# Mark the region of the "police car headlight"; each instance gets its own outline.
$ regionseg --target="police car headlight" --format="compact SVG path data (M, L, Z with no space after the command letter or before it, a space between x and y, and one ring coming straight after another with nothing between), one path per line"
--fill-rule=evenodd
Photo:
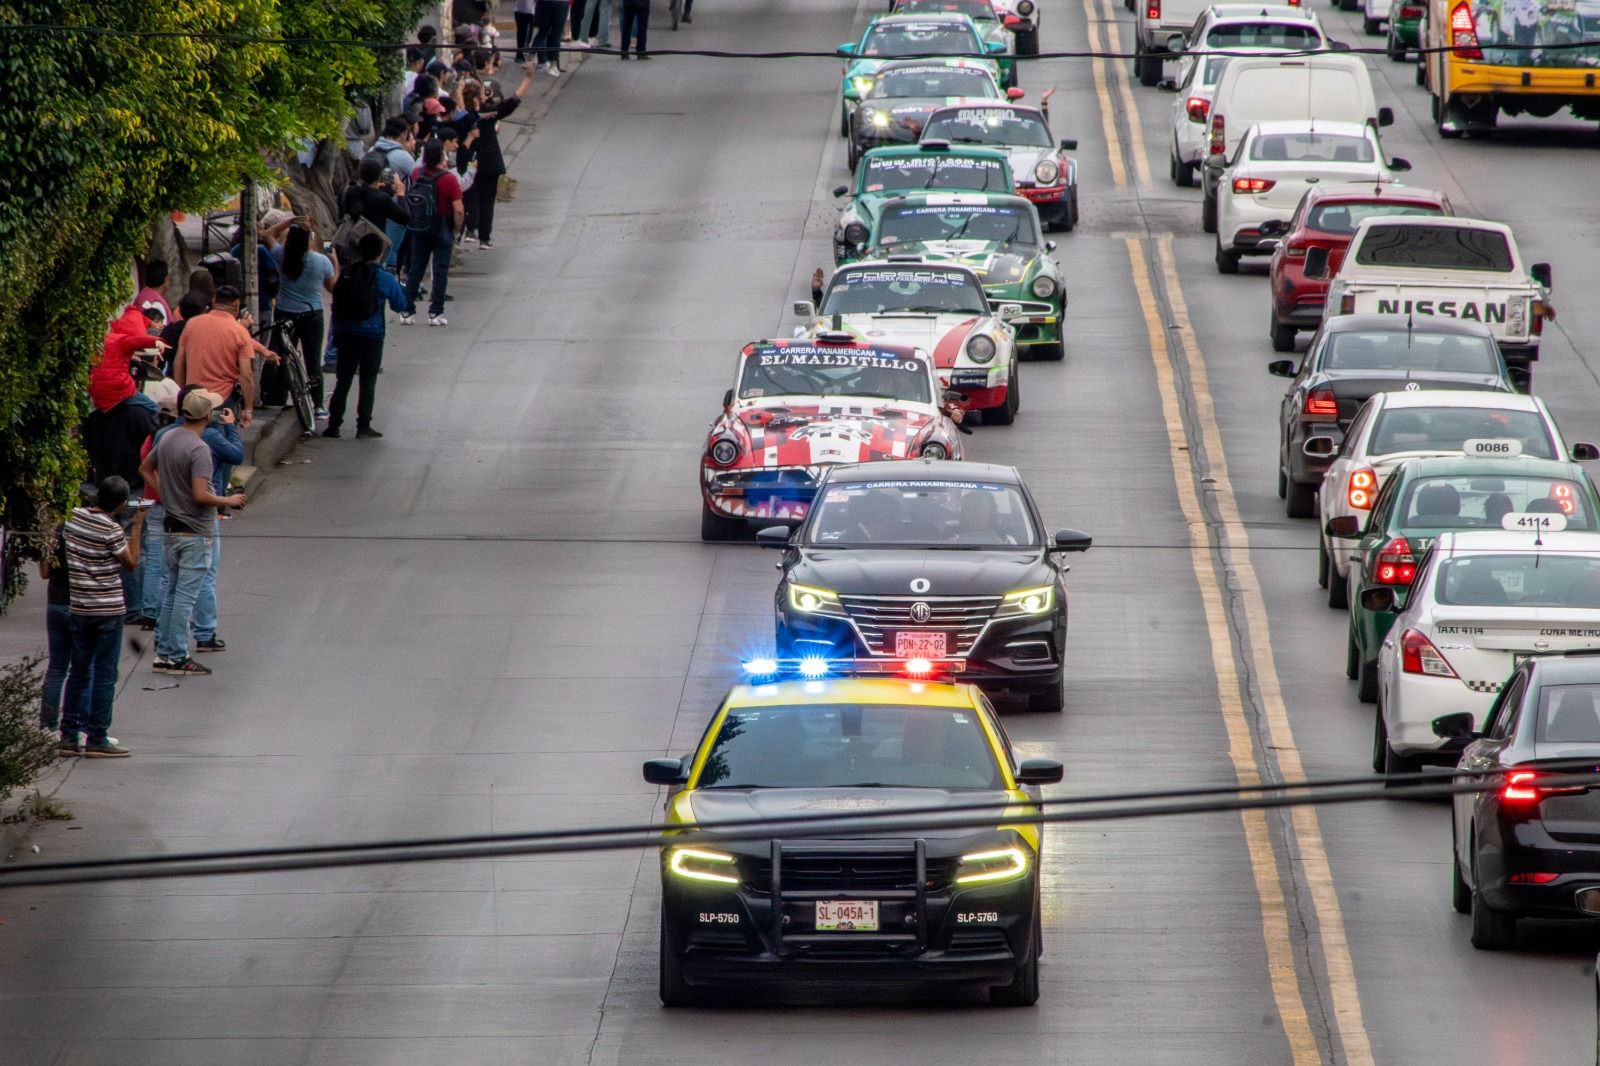
M1011 847L966 854L960 857L955 884L995 883L1019 878L1028 872L1028 856L1020 847Z
M886 129L891 123L891 118L889 114L883 111L872 111L869 116L869 124L876 129Z
M1047 185L1054 184L1059 177L1060 168L1054 160L1046 159L1040 161L1035 168L1034 177L1039 184Z
M863 223L856 221L845 226L843 233L845 240L850 244L859 246L865 244L869 236L868 227Z
M947 449L941 442L931 441L921 446L920 457L938 460L943 460L949 457Z
M788 589L788 601L791 608L801 613L842 616L843 612L836 594L829 590L790 582Z
M669 853L668 866L671 873L689 880L737 886L740 882L734 857L723 852L700 848L683 847L674 849Z
M1048 276L1038 276L1032 284L1031 289L1034 296L1041 299L1047 299L1056 293L1057 286L1055 280Z
M738 459L740 450L738 444L730 438L720 438L710 447L710 456L713 462L721 466L730 466Z
M872 89L874 82L874 78L870 76L857 76L852 79L852 84L858 95L864 96Z
M973 362L983 364L990 362L995 357L996 349L994 341L986 335L979 335L970 339L966 346L966 353Z
M1025 17L1031 15L1036 8L1032 0L1020 0L1016 5L1016 10L1018 14Z
M1007 594L1002 600L1000 611L1001 615L1020 616L1033 616L1047 613L1054 607L1054 585L1047 585L1034 588L1017 590Z

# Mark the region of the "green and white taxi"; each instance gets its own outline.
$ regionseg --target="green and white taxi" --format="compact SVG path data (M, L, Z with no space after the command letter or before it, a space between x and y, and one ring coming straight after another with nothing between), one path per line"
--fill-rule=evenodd
M906 193L928 191L1009 193L1015 191L1006 154L993 149L949 145L944 142L925 142L915 146L874 148L863 156L852 185L842 185L833 190L835 197L849 197L842 209L833 236L835 266L859 257L856 250L868 243L883 203Z

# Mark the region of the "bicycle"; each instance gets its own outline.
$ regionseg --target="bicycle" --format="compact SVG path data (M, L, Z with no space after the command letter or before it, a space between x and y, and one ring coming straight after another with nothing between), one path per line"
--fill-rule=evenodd
M287 320L275 319L271 324L254 331L254 336L279 355L287 377L287 389L292 406L302 427L304 437L315 431L316 406L309 387L309 378L302 351Z

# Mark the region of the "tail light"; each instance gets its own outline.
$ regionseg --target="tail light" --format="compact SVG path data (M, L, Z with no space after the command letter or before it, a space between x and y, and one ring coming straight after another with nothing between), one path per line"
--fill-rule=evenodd
M1189 120L1196 123L1204 123L1209 113L1210 101L1202 97L1190 97L1186 102L1186 109Z
M1400 9L1400 18L1405 20L1420 19L1423 14L1423 8L1419 6L1402 5Z
M1150 20L1158 20L1161 16L1161 0L1148 0L1146 8L1146 17Z
M1273 188L1276 183L1273 179L1253 178L1236 178L1233 182L1233 191L1237 194L1251 194L1264 192Z
M1475 28L1471 5L1463 0L1452 9L1449 21L1453 54L1458 58L1473 60L1483 60L1483 55Z
M1403 672L1455 679L1457 674L1427 637L1413 629L1406 629L1401 642Z
M1283 250L1286 258L1295 259L1304 259L1306 254L1307 245L1303 242L1297 241L1293 241L1284 245Z
M1547 315L1547 308L1545 302L1540 299L1532 299L1530 306L1530 333L1535 336L1542 336L1543 323Z
M1347 490L1347 500L1350 507L1360 510L1369 510L1377 493L1377 485L1375 473L1371 468L1363 467L1357 469L1350 474Z
M1356 303L1355 296L1351 294L1346 294L1341 297L1340 314L1350 315L1355 313Z
M1500 795L1503 802L1510 804L1536 803L1546 795L1583 792L1585 788L1581 785L1572 785L1553 787L1547 783L1554 775L1528 770L1514 770L1507 773Z
M1575 513L1576 505L1571 484L1564 482L1557 482L1552 484L1548 497L1555 501L1563 514L1569 516Z
M1301 415L1301 421L1320 421L1337 418L1338 414L1337 398L1331 389L1324 388L1314 390L1306 394Z
M1559 872L1530 872L1528 873L1513 873L1508 876L1508 882L1516 884L1532 884L1539 885L1550 884L1559 878Z
M1377 582L1386 585L1410 586L1415 575L1415 558L1407 539L1403 537L1396 537L1383 546L1378 555L1374 575Z
M1222 115L1213 113L1211 117L1210 137L1208 147L1209 155L1224 155L1225 143L1225 120Z

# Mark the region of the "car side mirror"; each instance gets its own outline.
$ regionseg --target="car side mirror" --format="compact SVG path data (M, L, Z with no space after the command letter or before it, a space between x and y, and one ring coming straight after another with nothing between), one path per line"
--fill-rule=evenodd
M756 537L758 545L764 548L781 549L786 549L789 545L792 533L789 527L780 525L765 527L757 532Z
M1333 437L1319 434L1309 438L1303 443L1302 450L1303 454L1312 458L1330 458L1338 451L1338 444Z
M1395 590L1391 587L1383 586L1377 586L1363 590L1360 596L1360 603L1363 608L1369 611L1382 612L1392 612L1396 606Z
M1047 252L1053 252L1057 247L1057 242L1050 240L1044 242L1044 247Z
M986 43L986 51L992 54L1004 53L1006 47L1005 43L1000 41L990 41Z
M856 51L857 45L855 42L840 44L836 50L836 55L843 57L852 57Z
M1267 369L1270 374L1281 377L1292 378L1298 374L1298 364L1293 360L1275 360L1267 363Z
M831 193L835 197L845 196L849 191L849 187L845 185L837 186Z
M1394 111L1388 106L1378 108L1377 119L1377 124L1380 128L1392 126L1395 121Z
M1078 141L1075 139L1063 139L1059 142L1061 150L1066 151L1075 151L1078 147Z
M1388 169L1395 172L1409 172L1412 168L1410 161L1402 157L1395 157L1388 163Z
M1177 92L1179 87L1177 80L1173 78L1166 78L1159 80L1156 87L1159 91L1168 92Z
M642 767L644 780L650 784L667 786L685 783L687 779L687 772L683 760L675 758L659 758L645 761Z
M1536 263L1531 266L1530 275L1534 281L1543 287L1548 288L1552 287L1552 271L1550 263Z
M964 394L954 390L946 389L941 392L941 402L945 404L956 404L964 406L966 402L966 398Z
M806 318L816 317L816 305L811 301L795 301L792 305L792 311L797 317Z
M1600 447L1588 442L1578 442L1572 445L1570 454L1574 461L1591 461L1600 460Z
M722 405L725 410L729 408L733 405L734 397L734 390L731 388L725 391L723 398Z
M1015 776L1018 784L1025 785L1042 785L1059 783L1064 778L1064 768L1062 763L1056 760L1041 758L1030 758L1022 761L1019 765Z
M1019 87L1014 86L1006 89L1006 98L1011 101L1020 100L1025 96L1025 91Z
M1328 248L1314 246L1306 250L1303 272L1306 277L1313 280L1322 280L1327 278L1329 263Z
M1473 715L1468 712L1457 712L1433 718L1431 728L1434 735L1447 740L1468 740L1475 739L1481 735L1475 731Z
M1184 35L1180 33L1175 33L1168 36L1165 43L1167 51L1173 55L1178 55L1183 53L1186 49L1186 40Z
M1068 552L1083 552L1089 550L1092 544L1092 537L1085 533L1072 529L1059 529L1054 535L1051 551Z

